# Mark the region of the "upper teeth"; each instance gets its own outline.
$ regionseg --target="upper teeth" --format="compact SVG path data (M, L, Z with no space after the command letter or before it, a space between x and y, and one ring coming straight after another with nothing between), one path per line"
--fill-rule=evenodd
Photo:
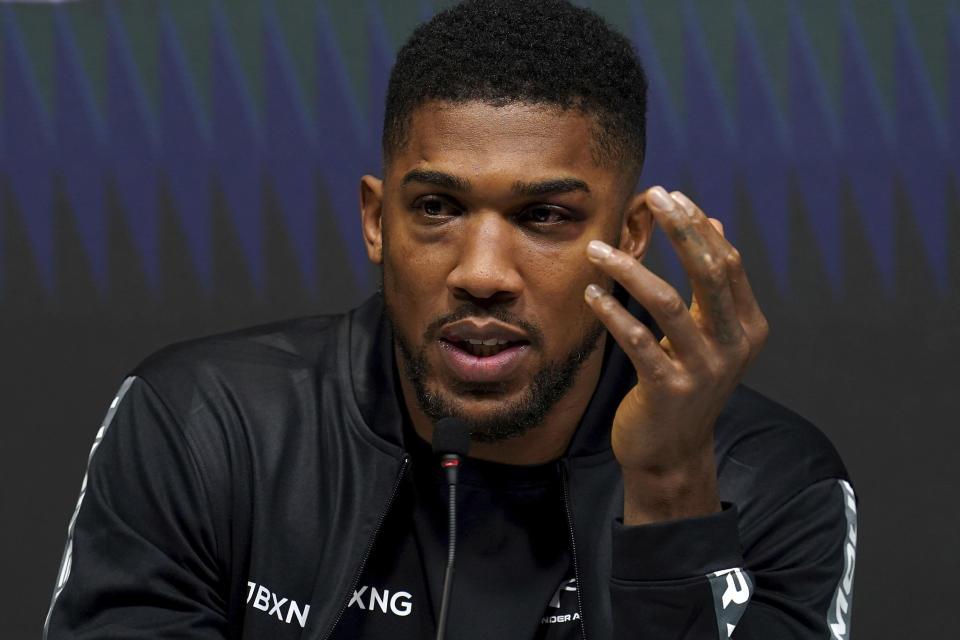
M502 340L495 338L485 339L487 340L472 338L467 338L464 340L468 343L475 345L483 345L490 346L507 344L507 340Z

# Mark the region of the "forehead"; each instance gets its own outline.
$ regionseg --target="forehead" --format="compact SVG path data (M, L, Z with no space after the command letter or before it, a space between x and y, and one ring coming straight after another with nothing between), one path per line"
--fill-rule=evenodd
M500 106L478 101L462 102L428 101L416 109L411 116L405 143L394 156L386 169L388 176L418 165L442 165L445 169L462 174L480 174L509 172L518 179L545 174L575 173L588 176L595 182L615 182L617 170L599 163L596 146L594 117L580 111L530 103L511 103Z

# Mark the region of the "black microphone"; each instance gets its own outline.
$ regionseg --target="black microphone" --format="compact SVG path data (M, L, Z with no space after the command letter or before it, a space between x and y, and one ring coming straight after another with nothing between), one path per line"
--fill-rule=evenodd
M441 457L441 466L445 469L448 488L448 556L443 585L440 614L437 624L437 640L444 640L449 601L453 579L456 537L456 486L461 457L466 455L470 446L469 427L463 420L453 417L447 417L435 422L432 441L433 453Z

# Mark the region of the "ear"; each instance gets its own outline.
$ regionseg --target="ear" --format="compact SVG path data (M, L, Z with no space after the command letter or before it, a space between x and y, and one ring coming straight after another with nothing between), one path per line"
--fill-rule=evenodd
M654 226L654 220L646 202L646 191L632 195L628 201L624 212L620 238L620 244L619 249L639 260L643 258L649 245Z
M383 257L382 213L383 181L371 175L364 175L360 182L360 201L362 220L362 229L369 260L375 264L381 264Z

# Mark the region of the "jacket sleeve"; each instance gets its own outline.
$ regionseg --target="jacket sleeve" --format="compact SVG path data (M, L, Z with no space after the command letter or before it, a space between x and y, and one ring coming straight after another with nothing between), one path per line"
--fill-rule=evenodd
M634 527L615 524L613 534L613 566L611 594L615 638L771 640L776 639L849 638L856 541L856 500L846 480L829 479L814 483L786 501L748 530L740 531L737 508L728 504L720 514Z
M217 544L209 516L211 512L202 465L178 423L166 405L142 379L131 377L124 382L95 439L78 503L68 529L68 538L44 632L44 638L220 638L225 636L225 597L218 579Z

